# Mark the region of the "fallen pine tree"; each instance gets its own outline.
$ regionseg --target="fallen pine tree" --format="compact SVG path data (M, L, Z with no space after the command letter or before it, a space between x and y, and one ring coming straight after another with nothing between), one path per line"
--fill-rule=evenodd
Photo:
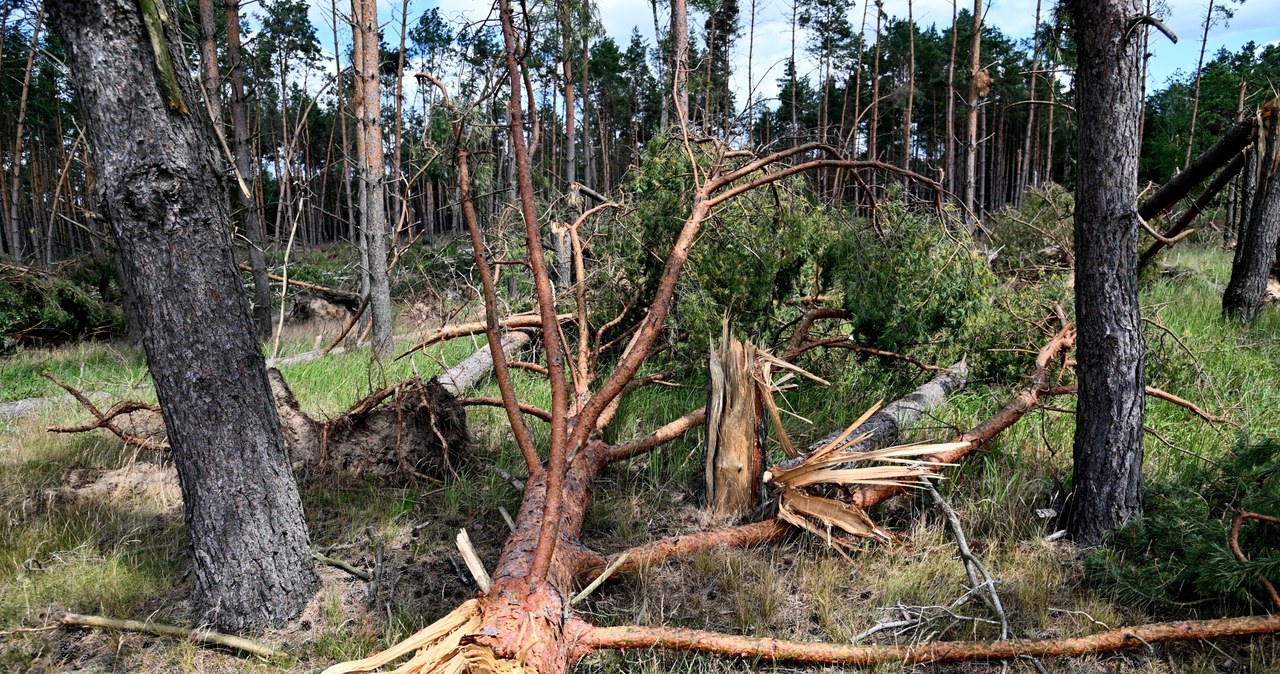
M835 663L1007 658L1033 653L1076 654L1143 645L1147 636L1161 640L1257 634L1280 630L1280 619L1250 618L1134 627L1116 634L1097 635L1068 643L1007 641L996 644L922 644L914 648L881 650L816 643L798 643L656 627L594 627L573 613L572 600L585 585L674 556L723 545L742 546L778 540L795 528L777 518L649 543L608 556L585 546L580 539L595 480L610 465L649 452L701 425L707 418L706 409L689 413L642 437L612 445L600 439L627 390L653 352L672 307L679 278L704 223L720 203L814 168L890 173L933 193L941 220L942 187L937 182L890 164L845 159L836 149L817 143L800 145L758 158L711 142L709 166L696 166L690 211L675 236L647 308L609 373L600 372L599 340L589 340L594 326L587 300L583 250L578 230L595 210L585 212L566 228L573 260L576 341L560 330L555 295L543 246L524 127L518 35L509 0L498 1L511 97L508 109L520 214L524 225L527 268L532 275L540 325L545 334L563 336L542 340L551 405L537 415L549 424L548 440L541 447L526 424L527 404L517 397L506 358L499 356L500 327L494 275L473 203L465 115L457 114L453 129L461 205L485 302L485 333L495 356L494 370L506 415L528 472L518 516L494 569L472 569L483 587L478 596L413 636L369 658L331 666L324 674L370 671L392 665L398 674L469 671L556 674L570 670L585 654L604 649L659 648L696 651L733 657ZM1067 324L1040 350L1029 386L985 422L928 455L900 454L908 459L884 473L863 473L862 485L833 507L854 520L865 516L865 510L906 490L915 479L972 454L1031 410L1051 391L1051 369L1073 344L1076 335ZM850 475L832 476L829 469L860 457L834 451L858 429L856 423L839 438L807 456L805 469L849 486L859 483ZM443 106L455 109L446 88L427 72L419 76L441 89ZM806 489L811 485L788 472L784 488ZM886 451L866 456L890 459L896 455ZM790 343L804 345L803 334Z

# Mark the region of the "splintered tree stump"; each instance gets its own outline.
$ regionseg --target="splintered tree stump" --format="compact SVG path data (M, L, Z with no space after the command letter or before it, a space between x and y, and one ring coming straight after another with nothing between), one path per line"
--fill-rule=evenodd
M356 404L348 412L327 422L320 422L305 413L278 371L269 370L269 378L290 456L296 470L331 471L386 478L397 477L419 477L438 478L454 470L469 453L470 441L464 409L441 383L414 378L375 393Z
M764 406L756 375L758 367L755 347L731 337L726 327L720 343L709 355L709 398L707 408L707 436L704 471L706 504L710 512L717 517L743 517L749 515L759 502L766 429L763 416Z

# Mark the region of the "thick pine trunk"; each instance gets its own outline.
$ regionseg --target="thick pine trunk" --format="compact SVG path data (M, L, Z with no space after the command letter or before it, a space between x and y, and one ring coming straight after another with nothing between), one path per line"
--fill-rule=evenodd
M78 88L94 162L106 185L104 209L116 238L126 294L134 299L148 361L163 408L183 495L184 517L192 550L196 621L232 631L255 631L297 616L317 587L301 503L285 453L267 377L233 259L225 187L208 132L181 110L184 101L196 101L181 50L168 47L155 4L146 28L138 3L63 0L49 4L55 27L68 47L68 63Z
M1070 1L1080 56L1078 75L1078 178L1075 215L1077 348L1079 393L1074 449L1073 491L1067 527L1077 543L1097 544L1105 532L1140 514L1144 391L1144 343L1138 306L1136 253L1138 226L1135 210L1139 148L1138 128L1140 99L1141 42L1125 30L1132 19L1143 14L1137 0Z

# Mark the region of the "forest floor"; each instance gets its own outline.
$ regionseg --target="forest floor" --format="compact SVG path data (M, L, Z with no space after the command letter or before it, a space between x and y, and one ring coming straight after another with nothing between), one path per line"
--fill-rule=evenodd
M492 567L508 529L500 510L515 513L521 496L494 467L519 475L523 467L500 410L469 408L475 457L440 483L387 484L371 480L328 478L304 481L301 486L315 549L381 574L373 585L332 567L320 567L324 587L296 625L262 637L288 654L269 662L147 634L46 628L62 610L185 625L190 577L178 494L163 476L164 457L136 453L105 432L61 436L44 432L50 424L78 423L89 416L77 403L50 403L21 418L0 419L0 672L310 672L387 647L436 619L476 592L452 545L458 529L466 528L482 560ZM925 497L898 498L872 515L902 537L903 546L870 545L849 560L810 537L755 549L707 551L608 582L579 608L595 624L663 624L787 638L845 641L908 612L928 617L911 629L878 631L866 643L900 643L925 639L990 639L999 636L990 610L975 600L949 614L942 609L964 594L967 581L941 512ZM1251 610L1224 599L1171 608L1140 600L1147 587L1118 591L1089 573L1086 553L1065 542L1045 540L1057 528L1044 511L1060 506L1061 485L1069 479L1074 400L1064 397L1029 415L939 485L959 513L970 543L995 577L1015 637L1079 636L1119 625L1187 617L1214 617ZM1150 382L1229 419L1214 425L1159 399L1148 403L1145 479L1149 485L1187 482L1248 438L1280 437L1280 307L1269 305L1252 327L1243 328L1218 317L1230 257L1216 249L1175 250L1165 261L1175 271L1144 282ZM585 530L586 543L606 552L707 526L696 505L701 460L699 432L645 457L610 469L597 487ZM0 364L0 402L59 393L40 373L49 372L84 391L109 391L111 399L154 399L140 355L117 343L91 342L56 349L24 351ZM917 666L924 672L1097 672L1280 672L1280 639L1183 644L1103 657L985 665ZM351 353L281 368L304 408L316 415L336 415L371 389L417 372L428 377L469 354L483 341L467 337L371 373L366 354ZM877 400L897 398L927 377L906 365L854 361L831 390L793 392L785 402L798 415L818 422L796 434L803 442L845 425ZM703 656L644 651L592 656L578 667L583 672L841 671L710 659ZM699 407L706 394L693 375L678 388L649 387L629 396L609 434L624 439ZM1017 385L974 382L912 433L912 439L947 440L995 411ZM314 323L286 334L281 354L306 351L326 325ZM516 372L521 397L544 407L550 395L533 375ZM78 489L121 467L130 478L95 489ZM870 671L904 671L891 665Z

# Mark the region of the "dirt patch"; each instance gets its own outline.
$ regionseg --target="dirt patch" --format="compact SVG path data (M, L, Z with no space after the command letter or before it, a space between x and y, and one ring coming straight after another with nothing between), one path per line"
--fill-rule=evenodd
M176 471L172 466L141 462L135 462L121 468L109 470L90 468L79 468L70 470L64 479L64 484L45 493L51 500L65 502L87 501L122 502L154 508L162 513L177 515L181 507L181 494Z

